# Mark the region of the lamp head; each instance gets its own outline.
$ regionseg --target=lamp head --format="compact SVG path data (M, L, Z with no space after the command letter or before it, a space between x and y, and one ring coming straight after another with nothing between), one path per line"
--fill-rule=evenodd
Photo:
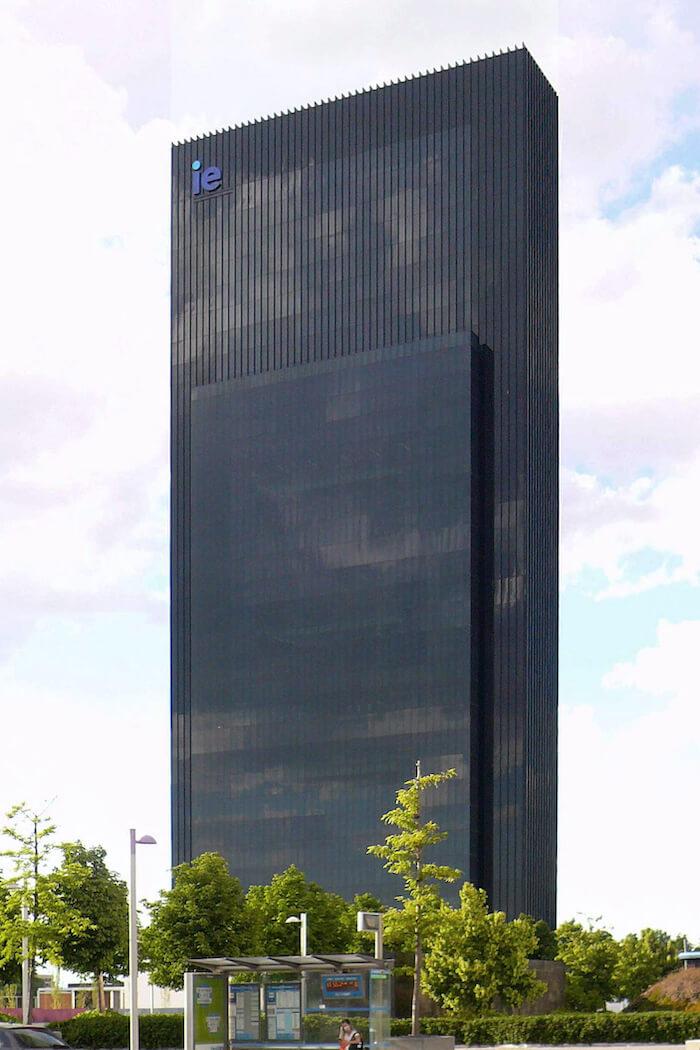
M137 844L156 844L155 838L149 835L145 835L135 840Z
M300 917L296 916L289 916L285 921L286 924L293 923L297 923L301 922L301 921Z

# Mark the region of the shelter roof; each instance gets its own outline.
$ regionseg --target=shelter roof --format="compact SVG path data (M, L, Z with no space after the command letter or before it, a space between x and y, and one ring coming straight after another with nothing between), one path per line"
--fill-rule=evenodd
M380 960L368 955L360 954L315 954L304 956L262 956L240 957L202 958L189 960L189 965L198 969L220 974L230 974L244 972L279 972L328 971L388 969L393 967L393 960Z

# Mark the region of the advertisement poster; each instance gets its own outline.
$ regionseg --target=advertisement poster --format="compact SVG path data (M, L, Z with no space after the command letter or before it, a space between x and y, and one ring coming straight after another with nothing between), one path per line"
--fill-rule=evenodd
M231 1042L260 1041L260 991L258 983L248 984L229 984L229 1038Z
M299 1041L301 1037L301 1005L300 983L270 985L266 987L267 1025L268 1041Z
M186 1010L185 1027L189 1045L194 1050L225 1050L228 1039L228 980L225 976L202 974L186 974L185 990L186 994L185 1002Z
M365 999L365 979L363 973L356 974L345 974L325 975L321 977L322 996L324 1000L337 999L351 1000L356 999Z

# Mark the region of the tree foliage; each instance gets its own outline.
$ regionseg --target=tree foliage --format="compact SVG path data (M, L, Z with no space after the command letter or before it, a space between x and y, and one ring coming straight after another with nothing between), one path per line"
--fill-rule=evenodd
M604 929L590 927L586 928L573 920L560 925L557 930L557 958L566 965L566 1005L573 1010L594 1011L604 1007L605 1003L614 999L617 991L615 973L618 960L619 948L611 933Z
M530 915L520 914L519 919L531 923L536 939L536 944L532 958L539 960L555 960L557 956L557 944L556 931L551 929L549 925L543 920L535 920Z
M251 945L249 925L242 888L238 879L230 874L225 859L216 853L204 853L188 863L182 864L173 869L173 887L160 892L159 899L149 904L151 922L140 934L140 954L143 967L148 970L154 984L175 989L182 988L184 972L191 958L237 956L249 953Z
M32 811L24 802L9 810L2 832L12 844L0 854L10 861L9 877L4 880L6 900L0 943L2 950L0 965L6 966L12 960L22 963L22 939L27 937L30 988L33 984L37 961L63 965L62 948L67 936L83 934L90 926L90 922L59 892L55 871L51 866L51 859L57 847L54 837L56 829L49 819ZM78 864L70 864L64 869L63 887L70 883L76 893L85 882L88 872ZM27 920L22 917L23 906L27 912Z
M618 997L633 1000L653 984L678 966L678 954L683 948L685 937L679 936L674 938L664 931L645 927L639 934L629 934L620 941L614 973L615 986Z
M307 912L309 952L343 953L355 935L348 904L341 896L325 890L317 883L307 879L303 872L291 864L285 871L274 876L270 884L251 886L245 896L255 954L268 955L299 954L300 940L299 924L286 924L286 919L301 912Z
M384 843L368 847L368 853L383 860L385 869L402 879L405 891L395 899L402 905L403 917L410 926L414 969L412 1012L412 1035L420 1034L420 998L424 943L430 935L439 901L437 886L444 882L453 882L461 875L457 869L425 860L425 852L442 842L448 834L440 829L435 821L422 819L422 799L425 791L437 788L457 775L455 768L421 777L418 763L416 775L397 791L395 808L380 817L384 823L399 830L387 835Z
M104 1006L103 976L113 979L128 971L128 903L126 883L109 870L105 862L106 851L101 847L87 848L79 842L62 845L63 863L56 871L54 877L57 895L66 904L90 923L82 932L68 931L63 939L60 948L63 964L78 974L94 977L98 988L98 1009ZM77 865L88 874L78 884L73 876Z
M425 981L427 993L447 1010L455 1013L477 1015L491 1011L498 1000L510 1007L515 1007L542 994L545 988L529 967L528 960L538 946L533 921L523 917L508 922L504 912L489 913L486 892L465 882L460 892L460 908L454 909L444 906L440 909L430 949L425 961Z
M19 986L21 979L21 959L14 954L10 946L13 940L11 932L16 923L19 916L19 899L12 900L11 892L5 883L0 882L0 988L7 990L5 994L15 995L14 989Z

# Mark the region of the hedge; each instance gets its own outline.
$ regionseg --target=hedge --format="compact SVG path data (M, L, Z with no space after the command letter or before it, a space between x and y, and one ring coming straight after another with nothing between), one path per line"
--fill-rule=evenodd
M427 1034L451 1034L460 1043L484 1045L535 1043L547 1045L605 1043L659 1043L682 1044L686 1039L700 1038L700 1013L669 1011L648 1013L555 1014L535 1016L489 1016L481 1018L430 1017L422 1019L422 1031ZM72 1046L89 1050L120 1050L129 1044L129 1020L127 1015L90 1011L60 1025L63 1037ZM178 1014L141 1015L140 1031L142 1050L160 1050L183 1047L183 1016ZM314 1041L334 1042L341 1016L307 1015L304 1020L307 1038ZM394 1019L391 1024L392 1035L406 1035L410 1030L410 1020ZM356 1018L359 1029L364 1031L368 1025L366 1015L363 1022Z
M467 1019L440 1017L422 1019L422 1029L427 1034L450 1034L455 1036L457 1042L469 1045L495 1045L505 1043L534 1043L548 1045L604 1043L683 1043L686 1039L700 1038L700 1016L693 1013L682 1013L676 1011L636 1014L603 1012L592 1014L556 1014L533 1016L495 1016Z
M88 1011L60 1024L60 1030L65 1041L72 1047L107 1050L120 1050L129 1046L129 1015L109 1011L101 1013L94 1011ZM183 1048L184 1030L182 1014L146 1014L139 1017L140 1045L146 1050L162 1050L162 1048Z

